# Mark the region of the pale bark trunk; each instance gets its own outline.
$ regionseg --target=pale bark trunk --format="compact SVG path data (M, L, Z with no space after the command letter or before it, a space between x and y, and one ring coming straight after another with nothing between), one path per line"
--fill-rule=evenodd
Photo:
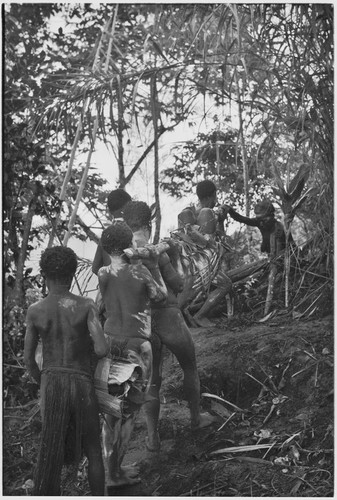
M154 130L154 189L156 213L155 226L155 231L153 239L153 243L155 244L159 242L160 235L161 217L160 201L159 188L159 165L158 142L158 125L157 102L156 74L152 79L152 97L151 101L152 105L152 115Z
M17 265L16 280L14 291L14 299L17 304L23 304L25 299L23 282L24 280L24 270L28 247L30 231L31 230L32 222L35 211L37 200L37 193L34 194L30 203L29 206L24 226L24 229L22 238L21 249L20 251Z

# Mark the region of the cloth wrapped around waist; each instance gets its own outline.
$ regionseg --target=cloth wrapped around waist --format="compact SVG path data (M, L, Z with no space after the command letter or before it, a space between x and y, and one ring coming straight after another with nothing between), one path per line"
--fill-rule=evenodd
M124 397L136 404L144 404L152 376L152 351L150 341L139 338L122 338L105 335L110 344L110 356L99 360L95 371L94 382L96 391L101 408L100 395L101 393L112 396L120 405Z

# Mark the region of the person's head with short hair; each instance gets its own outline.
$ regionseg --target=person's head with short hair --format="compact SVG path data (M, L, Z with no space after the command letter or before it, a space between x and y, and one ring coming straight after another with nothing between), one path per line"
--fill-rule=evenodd
M208 180L203 180L197 184L196 189L196 193L198 197L200 204L205 208L214 208L217 201L217 196L216 192L217 190L215 185L212 181Z
M103 231L101 238L101 243L104 250L110 255L115 254L120 255L123 253L124 249L132 247L132 243L133 235L132 231L128 225L123 221L116 221L111 225Z
M261 218L268 216L273 216L275 212L275 210L274 206L270 200L265 198L259 202L257 202L254 208L254 210L256 217Z
M51 248L47 248L41 255L40 264L41 274L47 279L60 282L66 284L70 284L77 268L77 257L74 251L68 247L56 246Z
M125 206L123 210L124 214L124 219L133 232L141 230L145 228L151 233L151 210L149 206L145 202L141 201L129 201Z
M125 204L131 201L131 197L123 188L118 188L118 189L111 191L108 196L107 205L109 211L112 217L122 217L123 213L123 208Z

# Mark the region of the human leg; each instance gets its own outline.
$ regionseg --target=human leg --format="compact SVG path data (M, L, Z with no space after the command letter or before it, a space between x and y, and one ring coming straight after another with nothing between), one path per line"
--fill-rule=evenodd
M159 309L155 312L156 330L158 335L163 344L175 355L183 371L184 375L183 387L185 396L188 402L191 416L191 424L192 428L199 428L210 424L215 419L209 415L200 413L200 382L197 367L195 351L193 340L190 332L184 320L182 313L178 308L171 307Z
M108 414L104 414L104 418L102 431L103 449L103 453L105 465L105 469L107 474L106 479L107 486L113 484L114 473L115 474L119 467L119 453L121 434L121 430L122 418L118 419L113 416Z
M217 288L210 293L207 298L205 302L199 310L193 317L194 321L196 322L198 326L202 326L206 327L214 324L205 317L214 306L221 303L225 298L227 294L226 290L224 290Z
M128 447L136 419L139 413L139 408L132 409L130 413L124 414L122 418L118 420L110 415L105 414L104 419L102 435L103 435L103 442L104 458L106 466L107 476L106 481L108 487L113 487L134 484L140 481L138 474L138 468L134 466L122 466L122 462Z
M146 439L146 446L149 451L158 451L160 448L160 441L158 429L160 412L160 398L159 394L161 386L162 356L162 345L158 336L153 332L153 341L151 341L153 358L153 366L151 382L144 407L146 416L147 428L148 435Z
M103 438L104 456L108 474L107 481L107 486L113 487L132 484L139 482L138 469L134 466L122 466L122 462L128 447L136 419L142 404L144 403L151 379L152 373L152 351L150 342L146 340L138 338L129 338L124 346L123 359L119 359L120 373L118 376L118 368L112 363L112 372L110 372L108 381L110 394L114 394L114 390L124 394L122 406L122 419L116 419L109 415L105 415L105 419L103 427ZM134 363L136 367L131 377L123 380L127 385L118 385L125 374L123 367L124 358L126 364Z
M226 274L223 270L219 270L216 277L212 283L218 287L210 293L207 299L203 305L199 310L193 317L194 321L200 326L209 326L213 324L205 317L216 305L220 304L226 299L228 317L231 317L233 315L232 292L232 281Z

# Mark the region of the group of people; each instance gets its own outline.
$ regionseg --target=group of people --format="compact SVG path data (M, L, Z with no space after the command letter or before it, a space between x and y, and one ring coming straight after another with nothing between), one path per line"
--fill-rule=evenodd
M60 495L62 465L70 463L78 463L84 451L88 461L88 480L92 495L104 495L106 488L139 482L139 472L136 467L122 465L139 410L144 405L148 434L146 441L147 450L155 452L160 449L159 429L161 373L164 345L175 355L182 369L184 392L189 405L192 429L199 429L214 423L215 417L200 410L200 385L193 339L178 304L178 295L183 291L184 281L174 265L178 250L173 241L167 240L166 251L149 243L151 236L151 210L145 202L135 201L121 188L110 193L107 201L112 223L102 233L93 262L92 271L98 276L99 294L96 303L91 299L75 295L69 291L77 266L77 255L69 248L55 247L45 250L41 256L40 267L48 289L48 296L28 308L24 358L29 374L40 386L42 423L41 442L34 480L34 494L39 495ZM227 206L215 213L216 189L213 182L206 180L197 185L197 194L201 202L199 208L187 207L179 216L179 227L196 226L202 235L224 233L223 223L228 213L245 223L250 223ZM94 379L101 361L108 362L106 374L109 393L122 400L121 415L103 414L102 447L101 440L100 410L95 392ZM43 367L41 372L36 360L35 353L39 340L42 341ZM269 206L262 206L264 219L274 218ZM267 231L257 213L257 218L262 235ZM265 236L262 251L271 251ZM127 249L133 249L132 256L127 256Z

